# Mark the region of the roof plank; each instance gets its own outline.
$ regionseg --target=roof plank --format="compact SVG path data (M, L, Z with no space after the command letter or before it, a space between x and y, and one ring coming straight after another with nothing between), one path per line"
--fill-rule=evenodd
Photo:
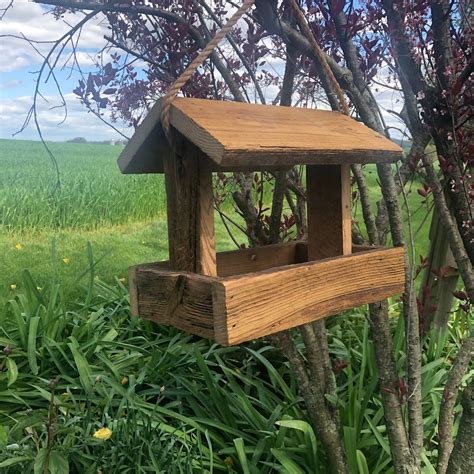
M175 129L209 156L214 163L213 169L232 170L288 167L298 164L338 164L392 162L402 158L402 149L396 144L352 118L338 112L333 111L251 104L200 99L175 98L170 111L170 123ZM120 168L124 173L149 172L161 172L160 156L168 147L160 123L161 104L159 100L130 141L119 159Z

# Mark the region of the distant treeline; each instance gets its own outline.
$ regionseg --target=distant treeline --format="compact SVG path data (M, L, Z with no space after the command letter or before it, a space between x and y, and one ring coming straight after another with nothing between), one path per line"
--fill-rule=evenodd
M77 137L68 140L65 142L70 143L78 143L83 144L87 143L92 144L99 144L117 146L124 146L126 145L128 141L124 139L118 140L114 139L98 141L88 141L86 138L82 137Z

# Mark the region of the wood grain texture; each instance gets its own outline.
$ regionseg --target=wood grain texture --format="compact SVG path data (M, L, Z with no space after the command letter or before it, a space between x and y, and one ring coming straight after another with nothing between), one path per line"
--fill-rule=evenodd
M135 291L137 295L136 311L140 317L151 320L160 324L170 325L186 332L210 339L214 337L212 290L212 278L199 275L165 271L161 269L140 266L135 268Z
M173 270L211 275L216 275L216 257L214 237L213 199L212 190L212 174L206 164L207 158L190 142L176 138L175 143L175 150L169 152L164 158L165 180L167 200L168 238L170 266Z
M392 162L402 158L402 150L399 146L357 121L338 112L290 107L283 107L199 99L176 98L170 110L170 125L197 146L215 162L215 170L245 170L288 167L298 164L338 164ZM160 126L160 100L139 127L119 158L120 169L125 173L162 172L162 155L167 153L168 144Z
M360 305L378 301L403 291L404 283L403 249L399 248L358 252L359 253L319 261L268 270L254 274L217 279L213 286L215 340L224 345L232 345L271 334L316 320Z
M212 185L212 173L210 165L210 160L200 152L199 161L199 187L198 191L199 209L197 227L198 227L197 236L199 244L198 252L197 265L198 273L215 277L217 273L215 235L214 212L214 201Z
M308 261L308 254L307 241L303 240L298 240L260 247L221 252L217 253L217 272L219 277L225 277L257 272L277 267L295 264L304 263ZM170 261L161 261L130 267L129 272L129 281L132 282L132 274L137 268L150 269L167 272L171 271ZM376 250L383 250L384 247L364 245L353 245L352 249L352 253L364 252ZM132 287L130 291L132 294Z
M307 195L307 212L308 256L309 260L316 260L341 255L349 255L352 250L351 225L350 165L312 165L306 167Z
M304 257L307 249L305 242L292 242L279 245L279 253L286 255L275 261L275 247L272 253L259 253L257 260L250 260L256 268L288 261L292 264L256 272L228 277L209 277L190 273L167 271L168 262L142 265L130 269L130 293L134 314L161 324L171 325L196 335L213 339L224 345L231 345L264 336L390 296L403 291L404 280L403 259L403 250L399 248L388 249L354 246L352 255L327 259L317 262L294 264L292 257L297 261ZM247 262L251 248L234 252L226 252L223 260L224 272L250 269Z
M217 272L219 277L224 277L242 274L257 272L277 267L299 263L306 261L306 242L300 241L294 241L292 242L280 243L266 246L219 253L217 255Z
M201 149L218 164L255 161L267 164L308 164L326 163L325 156L330 163L351 163L355 158L375 162L401 158L401 148L381 135L342 113L322 110L249 104L242 103L179 98L174 102L170 117L173 126Z

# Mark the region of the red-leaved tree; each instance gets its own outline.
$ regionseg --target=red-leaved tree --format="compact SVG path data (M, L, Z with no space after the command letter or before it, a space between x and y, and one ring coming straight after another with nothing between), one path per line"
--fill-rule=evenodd
M426 277L421 293L417 299L414 280L424 269L441 281L446 273L435 252L417 268L413 256L413 236L405 233L401 202L405 202L405 188L419 182L419 193L433 206L439 234L451 254L464 288L453 293L467 314L474 299L474 225L473 212L474 186L470 173L473 162L473 107L472 6L468 0L367 0L356 2L345 0L301 0L299 6L309 24L312 37L301 27L290 1L258 0L182 91L187 96L291 106L314 107L324 104L338 111L340 104L336 98L339 87L345 94L352 115L372 129L388 136L398 128L409 144L409 149L396 170L384 163L376 166L382 197L373 211L363 166L353 165L354 197L360 203L365 226L354 225L353 239L358 243L385 244L390 237L393 246L406 246L406 283L403 301L406 334L406 365L402 379L397 369L386 300L369 305L368 317L378 369L379 385L394 470L398 473L419 472L424 445L422 393L422 328L427 329L433 302L428 295L432 289ZM46 75L53 74L58 58L65 47L76 49L75 36L88 21L100 14L111 28L95 72L82 73L73 53L70 62L83 74L74 91L85 107L105 121L105 110L112 121L124 121L134 127L238 6L230 0L94 1L46 0L59 22L66 11L77 11L77 22L64 37L53 43L40 72L39 85ZM236 244L242 244L232 231L234 223L219 207L229 197L243 220L247 245L263 245L289 238L305 237L305 193L299 168L287 172L252 174L219 175L216 205ZM290 333L281 333L271 340L287 358L296 376L311 421L326 452L331 472L348 472L338 407L331 402L337 391L324 320L299 327L305 348L301 353ZM441 402L437 433L438 473L473 471L472 430L461 428L453 450L453 409L474 351L474 336L467 334L454 360ZM393 90L404 104L402 110L389 112L398 118L399 126L387 126L373 90ZM465 390L463 428L473 422L472 387ZM266 183L273 188L271 207L267 208L261 196ZM313 37L323 52L323 61L314 48ZM325 66L329 67L338 84L330 81ZM34 103L29 118L37 117Z

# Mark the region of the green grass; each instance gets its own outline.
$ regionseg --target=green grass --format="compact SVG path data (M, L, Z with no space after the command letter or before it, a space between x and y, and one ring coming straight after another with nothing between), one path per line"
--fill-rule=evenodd
M57 178L51 161L40 142L0 140L0 299L8 298L13 292L12 287L21 288L21 271L28 267L42 288L52 276L51 245L54 240L57 248L58 271L63 280L64 291L72 297L77 295L76 277L87 267L86 248L88 242L92 243L95 255L99 260L96 271L104 281L111 282L118 278L126 277L128 265L167 259L166 209L163 177L159 175L121 175L115 162L122 148L105 145L58 143L49 144L58 164L61 187L56 190ZM426 207L421 204L422 198L416 192L416 183L408 193L408 199L413 218L414 231L419 227L426 213ZM375 168L367 165L366 172L374 213L380 194ZM235 248L220 220L216 218L217 250L225 250ZM425 224L416 235L415 244L417 255L427 255L429 226ZM363 226L359 205L355 209L355 218ZM245 237L236 231L239 242L245 243Z
M93 260L90 256L89 283L74 304L64 298L60 279L53 278L45 291L37 291L38 284L27 271L22 274L22 290L4 306L0 305L0 418L0 471L8 474L42 472L47 457L52 472L95 473L100 472L143 473L198 473L243 472L268 474L276 472L326 473L327 461L317 437L308 422L307 414L298 392L295 377L282 355L263 339L238 347L225 348L130 316L127 289L119 282L109 285L95 279ZM338 388L336 403L339 407L350 473L393 473L380 396L374 352L369 336L369 324L362 309L329 319L329 345L332 359L346 362L335 374ZM423 451L423 472L433 472L436 456L436 419L452 357L467 329L455 318L451 327L444 333L423 340L423 406L426 447ZM399 304L393 304L390 310L399 375L404 377L403 318L399 318ZM97 440L92 435L103 426L109 428L113 434L109 440Z

